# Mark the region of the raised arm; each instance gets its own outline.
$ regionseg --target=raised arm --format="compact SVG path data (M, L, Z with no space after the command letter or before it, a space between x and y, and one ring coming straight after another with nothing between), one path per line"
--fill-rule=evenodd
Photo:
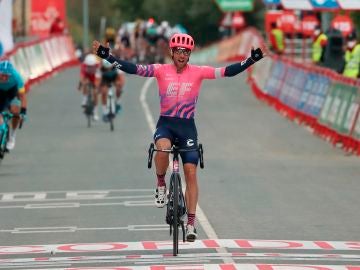
M255 49L252 49L251 52L251 56L245 60L241 62L230 65L225 67L225 69L224 76L229 77L231 77L236 75L242 72L256 62L260 60L264 57L262 50L259 48Z
M93 53L97 55L101 58L106 60L112 64L117 68L127 73L132 74L136 74L137 72L137 66L134 64L130 62L125 61L115 57L110 53L110 48L108 43L106 46L101 45L101 43L95 40L94 42L93 40Z

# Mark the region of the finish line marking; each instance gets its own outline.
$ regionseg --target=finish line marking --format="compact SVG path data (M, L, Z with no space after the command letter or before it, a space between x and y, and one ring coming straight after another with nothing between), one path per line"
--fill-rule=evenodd
M75 268L46 268L52 270L360 270L360 266L355 266L347 265L343 266L339 265L306 265L298 264L300 265L292 264L190 264L186 265L163 265L141 266L121 266L97 267Z
M356 251L360 251L360 242L352 241L303 241L281 240L261 240L231 239L208 239L206 240L198 240L192 243L190 242L179 242L179 246L180 250L197 249L218 249L223 248L246 249L298 250L311 250ZM36 245L14 246L0 246L0 255L7 254L27 254L50 253L69 253L92 252L134 251L172 250L173 245L172 241L143 241L139 242L118 242L96 243L59 244L51 245Z
M169 262L187 259L194 260L219 260L230 257L236 260L246 260L263 259L280 261L281 260L322 260L339 262L340 261L360 261L360 255L344 254L311 254L303 253L299 254L293 253L238 253L203 253L179 254L177 257L173 257L171 253L163 254L146 255L140 254L105 256L87 256L65 257L48 257L26 258L4 259L0 259L0 268L9 265L18 265L16 266L24 265L28 266L33 265L37 265L53 263L64 263L68 264L79 263L83 264L88 263L102 263L117 262L136 263L165 262Z

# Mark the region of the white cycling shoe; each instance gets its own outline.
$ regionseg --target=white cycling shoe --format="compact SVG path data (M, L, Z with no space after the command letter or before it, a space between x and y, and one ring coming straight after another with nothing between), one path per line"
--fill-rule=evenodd
M9 150L13 150L15 147L16 139L15 141L15 136L10 136L8 141L6 145L6 148Z
M189 242L193 242L195 241L197 237L197 233L196 229L193 225L187 224L186 227L186 240Z
M166 186L160 186L156 188L155 193L155 206L159 208L162 208L166 205L167 201L167 195Z
M97 113L94 113L93 116L93 120L95 121L99 121L99 117Z

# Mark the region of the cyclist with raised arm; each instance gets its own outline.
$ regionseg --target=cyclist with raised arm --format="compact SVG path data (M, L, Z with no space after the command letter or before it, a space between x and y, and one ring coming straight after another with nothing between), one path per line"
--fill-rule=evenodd
M16 134L16 130L19 124L20 118L25 118L27 111L27 102L25 90L24 86L24 82L21 76L15 68L9 61L5 60L0 62L0 113L8 109L14 116L12 120L10 135L9 139L6 146L7 149L10 150L14 149L15 145ZM3 120L2 115L0 114L0 125L3 125Z
M121 109L120 99L121 97L122 91L125 81L124 75L123 71L117 69L110 63L104 59L102 59L101 74L100 90L102 98L102 104L103 118L104 122L108 122L108 116L109 112L106 104L109 87L113 84L115 88L115 113L118 113Z
M155 144L158 149L170 149L176 139L180 148L191 149L197 150L197 132L194 120L195 110L202 80L207 79L214 79L234 76L245 70L253 64L263 58L263 51L259 48L251 50L251 56L242 62L229 65L229 66L216 68L208 66L200 66L188 64L189 58L194 47L194 40L190 35L184 34L175 34L170 38L169 45L173 64L160 64L138 65L115 58L110 52L109 46L103 46L97 41L93 41L93 47L94 53L113 64L118 68L127 73L134 74L145 77L156 77L158 84L161 110L154 137ZM195 241L197 234L194 224L198 198L197 167L199 156L197 151L181 153L186 185L185 197L187 208L188 216L186 228L186 237L187 241L191 242ZM157 179L157 187L155 193L155 205L158 207L164 207L166 203L166 189L165 176L169 163L169 157L167 153L157 152L155 156L155 164Z

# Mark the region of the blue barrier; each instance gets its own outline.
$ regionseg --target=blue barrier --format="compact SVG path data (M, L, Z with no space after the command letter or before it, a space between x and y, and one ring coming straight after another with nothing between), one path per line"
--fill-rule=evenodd
M271 96L276 97L277 97L279 93L281 90L285 75L286 75L286 65L281 61L275 61L272 66L271 70L272 70L266 83L265 88L265 92Z

